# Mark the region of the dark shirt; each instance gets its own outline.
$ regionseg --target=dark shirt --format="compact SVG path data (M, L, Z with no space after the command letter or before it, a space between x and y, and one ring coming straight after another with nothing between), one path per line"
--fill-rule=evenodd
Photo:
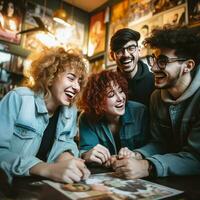
M154 85L154 80L152 72L150 72L147 65L141 61L139 59L138 64L138 70L136 74L132 79L128 80L128 99L131 100L139 102L149 107L150 99L150 97L155 88Z
M59 113L59 109L57 109L53 116L49 119L49 122L44 132L40 146L39 150L36 156L37 157L42 160L45 161L47 161L47 156L51 149L53 145L55 137L56 129Z

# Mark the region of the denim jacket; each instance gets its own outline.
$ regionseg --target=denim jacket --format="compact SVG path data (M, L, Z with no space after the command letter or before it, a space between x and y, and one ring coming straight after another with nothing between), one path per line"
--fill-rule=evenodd
M29 89L24 87L22 87L13 90L6 95L0 102L0 167L5 171L10 179L13 175L18 175L29 176L29 169L33 166L42 161L35 156L38 152L45 128L47 127L49 121L49 117L47 109L42 95L38 95ZM76 125L77 111L75 107L65 107L63 106L60 111L57 125L56 130L56 135L54 143L50 152L47 159L47 162L51 163L63 152L69 150L76 156L78 156L78 150L76 145L73 139L77 132L76 131L77 127Z
M125 111L124 115L120 117L121 125L119 133L120 135L121 147L127 147L131 150L143 146L147 141L149 128L148 130L148 115L147 108L142 104L132 101L128 101L126 105ZM91 149L98 144L105 146L110 152L113 155L118 153L116 147L114 139L112 134L108 127L107 123L106 123L105 119L100 120L100 121L95 123L91 121L89 117L84 113L79 118L80 143L80 153L83 153Z
M156 90L151 97L150 111L151 115L151 126L152 142L141 148L136 150L145 156L149 160L153 163L156 169L157 176L188 175L193 175L200 174L200 77L200 64L196 70L196 74L191 83L185 92L176 100L172 99L168 92L164 89L160 90Z

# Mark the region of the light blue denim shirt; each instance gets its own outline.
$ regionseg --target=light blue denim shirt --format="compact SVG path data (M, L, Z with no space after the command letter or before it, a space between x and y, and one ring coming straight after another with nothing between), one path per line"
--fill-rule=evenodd
M21 87L9 92L0 102L0 166L10 178L14 175L27 176L29 175L29 169L33 166L42 161L37 158L36 155L39 149L42 138L49 121L49 115L42 95L38 95L26 87ZM74 107L65 107L67 106L61 108L56 129L55 140L46 162L50 163L52 162L63 152L69 150L76 156L78 156L78 151L76 143L74 141L74 137L77 132L76 117L77 119L77 109Z

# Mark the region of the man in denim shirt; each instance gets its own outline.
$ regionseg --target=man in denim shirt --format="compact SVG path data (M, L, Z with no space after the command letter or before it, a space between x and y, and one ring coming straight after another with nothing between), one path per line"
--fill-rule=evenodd
M157 90L152 94L150 106L151 118L151 130L152 138L151 142L143 147L136 150L138 160L133 158L129 159L125 158L115 162L114 169L119 172L127 178L139 178L151 175L156 175L161 177L165 176L180 175L191 175L200 174L200 88L200 33L198 28L189 29L185 28L180 29L158 30L154 32L152 36L146 39L146 44L153 48L155 50L153 55L148 57L148 61L154 75L154 79Z

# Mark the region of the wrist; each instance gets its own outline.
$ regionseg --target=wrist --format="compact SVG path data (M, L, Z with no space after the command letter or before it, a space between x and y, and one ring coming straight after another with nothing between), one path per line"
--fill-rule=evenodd
M148 169L149 177L155 177L156 175L156 170L155 166L151 161L147 160L148 162Z

